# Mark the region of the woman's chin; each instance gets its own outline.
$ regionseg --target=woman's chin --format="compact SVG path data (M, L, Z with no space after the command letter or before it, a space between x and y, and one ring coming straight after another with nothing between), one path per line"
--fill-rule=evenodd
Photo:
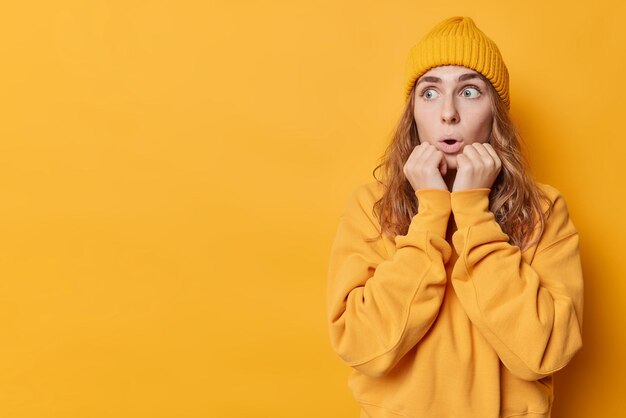
M448 170L456 170L457 168L457 164L456 155L446 155L445 157Z

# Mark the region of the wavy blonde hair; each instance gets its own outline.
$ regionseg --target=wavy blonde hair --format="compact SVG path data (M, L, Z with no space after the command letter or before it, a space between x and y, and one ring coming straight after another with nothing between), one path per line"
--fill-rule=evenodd
M492 107L493 120L491 134L488 142L495 150L502 162L501 171L491 187L489 208L494 214L497 222L509 237L509 242L517 246L523 251L536 243L543 232L550 207L550 200L536 184L532 177L528 164L522 152L522 139L503 102L491 83L483 75L479 74L487 86ZM384 192L381 198L374 204L373 213L378 219L381 227L380 234L372 240L380 238L384 234L395 243L395 235L406 235L412 218L418 211L418 200L412 187L403 173L403 167L414 147L421 143L414 118L415 85L403 112L393 132L393 136L379 164L371 173L377 182L383 185ZM541 207L540 199L546 199L549 209L544 213ZM379 179L375 173L383 169L383 178ZM536 228L535 238L530 241Z

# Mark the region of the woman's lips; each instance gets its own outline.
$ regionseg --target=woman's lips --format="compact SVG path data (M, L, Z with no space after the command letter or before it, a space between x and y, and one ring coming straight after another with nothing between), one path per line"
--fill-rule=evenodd
M438 146L439 150L447 154L452 154L456 153L461 150L463 146L463 142L462 141L458 141L453 144L449 144L443 141L439 141Z

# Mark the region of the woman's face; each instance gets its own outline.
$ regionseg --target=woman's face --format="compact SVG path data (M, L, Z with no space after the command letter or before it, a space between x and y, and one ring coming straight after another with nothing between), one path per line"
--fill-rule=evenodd
M432 68L417 79L415 88L414 117L421 143L428 142L444 153L449 171L457 168L456 156L462 153L464 147L476 142L483 143L488 141L491 133L493 114L487 86L476 71L462 66L452 65L446 65ZM448 146L443 140L447 138L452 138L459 143Z

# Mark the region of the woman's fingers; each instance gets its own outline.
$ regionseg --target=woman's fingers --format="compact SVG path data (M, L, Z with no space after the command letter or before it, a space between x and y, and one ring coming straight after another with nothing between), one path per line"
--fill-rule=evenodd
M462 155L464 155L470 160L476 160L480 159L480 155L477 150L473 143L472 145L466 146L463 149Z
M442 175L443 176L445 176L447 172L447 163L445 158L441 158L438 168Z
M493 149L489 144L475 143L471 143L471 147L466 146L462 152L467 155L470 160L475 160L477 163L482 162L482 165L486 167L497 167L500 165L500 161L497 155Z
M476 188L491 187L501 168L501 161L492 146L486 143L473 143L472 146L465 146L462 153L457 156L457 163L458 167L457 174L452 190L455 191Z
M492 144L485 143L484 145L484 149L491 155L496 163L496 165L499 169L501 166L501 161L496 152L491 145Z
M487 157L491 157L490 153L487 151L484 145L485 144L478 143L475 143L471 144L478 153L479 154L482 156Z
M442 163L443 155L436 147L429 143L424 142L414 147L403 168L404 175L415 190L422 188L429 188L448 189L442 177L442 172L445 174L447 167Z

